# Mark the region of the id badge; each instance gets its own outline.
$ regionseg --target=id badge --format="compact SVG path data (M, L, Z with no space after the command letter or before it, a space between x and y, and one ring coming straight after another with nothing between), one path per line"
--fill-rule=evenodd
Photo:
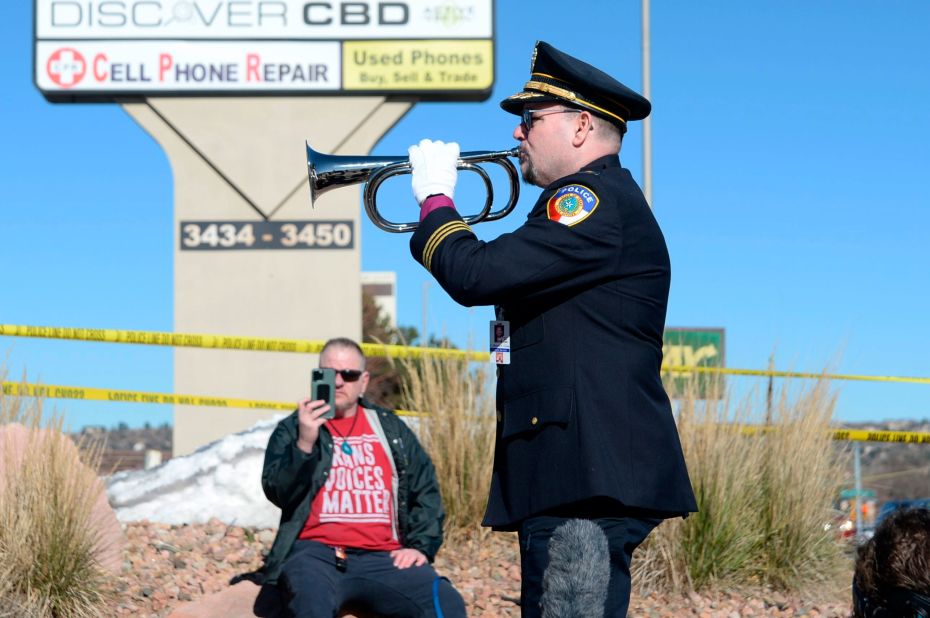
M508 321L498 320L490 321L490 361L498 365L505 365L510 364L510 352L511 348L510 339L510 327Z

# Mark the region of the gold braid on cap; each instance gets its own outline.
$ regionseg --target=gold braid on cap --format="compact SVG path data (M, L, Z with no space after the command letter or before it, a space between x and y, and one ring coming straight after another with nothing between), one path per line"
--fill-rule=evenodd
M576 93L570 90L541 81L531 80L524 85L524 89L531 89L558 96L573 102L577 102L583 105L617 120L621 122L625 125L627 121L615 113L603 108L580 96ZM632 115L627 107L615 101L610 101L624 110L629 114ZM540 73L533 73L533 76L537 76L557 80L552 76Z

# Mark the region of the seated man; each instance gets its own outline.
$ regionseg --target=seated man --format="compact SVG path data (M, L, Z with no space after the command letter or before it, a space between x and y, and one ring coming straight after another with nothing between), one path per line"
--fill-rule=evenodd
M930 510L924 509L900 510L885 518L876 529L873 537L858 550L853 583L853 617L858 618L930 618Z
M361 398L369 379L361 347L350 339L340 338L327 341L320 355L320 367L335 369L335 419L323 419L330 406L321 400L301 399L295 412L277 424L267 446L261 483L267 498L282 509L280 527L259 579L266 584L277 583L290 613L295 616L332 618L342 611L415 618L428 616L465 617L465 606L460 595L445 578L439 578L430 564L441 544L444 513L433 464L413 433L393 412L370 405Z

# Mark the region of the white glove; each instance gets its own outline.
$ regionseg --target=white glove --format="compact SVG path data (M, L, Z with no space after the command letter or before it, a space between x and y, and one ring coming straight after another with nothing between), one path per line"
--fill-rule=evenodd
M454 190L457 178L457 163L460 151L459 145L454 142L447 143L422 139L418 145L411 146L408 150L410 162L412 166L412 186L414 195L418 204L422 204L428 196L435 194L444 194L450 198L454 197Z

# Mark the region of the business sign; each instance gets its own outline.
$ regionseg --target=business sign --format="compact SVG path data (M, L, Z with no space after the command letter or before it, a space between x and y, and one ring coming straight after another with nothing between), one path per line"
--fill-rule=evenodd
M354 222L350 220L336 221L180 221L180 250L213 251L276 249L283 250L332 249L353 249L355 245Z
M406 94L441 99L483 99L490 95L494 77L493 0L316 1L300 0L35 0L34 83L49 100L107 99L115 96L174 95Z
M663 337L663 370L675 367L725 367L725 342L724 329L714 328L666 328ZM697 398L718 399L722 396L724 382L722 374L709 372L687 371L674 371L671 375L672 396L681 396L693 393Z

